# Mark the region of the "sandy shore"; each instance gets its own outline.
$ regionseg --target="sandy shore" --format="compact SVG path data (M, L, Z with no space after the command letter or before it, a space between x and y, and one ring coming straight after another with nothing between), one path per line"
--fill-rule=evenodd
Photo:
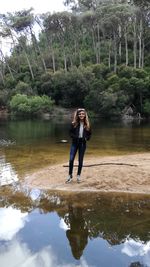
M103 157L89 158L85 158L84 165L81 178L82 180L80 184L77 183L76 178L76 173L77 167L74 167L74 175L73 180L70 184L66 184L65 181L68 174L68 163L65 163L57 165L49 166L25 177L25 182L29 187L33 188L48 189L52 190L79 191L101 191L108 192L113 191L118 192L122 192L141 193L150 194L150 153L143 153L145 154L140 154L117 156ZM77 164L77 162L74 163Z

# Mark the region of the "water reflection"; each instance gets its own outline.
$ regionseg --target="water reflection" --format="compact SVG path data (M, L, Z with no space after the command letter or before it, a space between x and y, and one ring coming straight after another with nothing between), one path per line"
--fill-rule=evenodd
M26 213L22 213L20 210L14 209L11 207L7 208L1 208L0 211L0 226L1 224L0 231L0 241L7 241L12 239L20 229L24 227L26 220L27 222L28 214Z
M134 262L132 263L131 263L129 267L148 267L146 265L142 264L139 262Z
M48 267L74 267L78 265L70 263L59 263L58 256L56 256L51 246L48 246L35 253L32 253L32 252L27 245L27 244L19 242L18 240L14 240L7 248L1 247L0 252L0 259L1 267L7 267L5 266L13 267L11 266L20 267L42 267L40 266ZM86 261L82 259L80 265L79 264L78 267L89 267L91 266L86 263Z
M3 157L0 157L0 186L13 184L14 183L18 181L18 177L14 169L11 165L10 163L6 162L4 155Z
M112 266L119 267L133 266L146 267L150 267L150 197L113 194L72 194L52 193L44 191L33 190L24 192L12 192L7 189L2 191L0 201L2 207L0 210L0 266L18 267L51 266L69 266L100 267L98 266L108 267Z
M70 123L61 120L61 123L57 121L47 121L37 120L33 121L27 120L29 121L11 121L1 122L0 129L0 141L2 145L0 147L0 157L5 157L5 162L11 164L18 175L19 179L26 175L39 169L53 164L67 162L69 153L70 140L68 133ZM131 153L148 152L150 148L150 124L132 125L125 126L120 123L107 123L103 121L93 122L92 128L93 130L92 138L88 144L87 157L109 155L127 154ZM69 142L61 142L61 140L68 140Z
M83 216L83 210L81 207L77 207L69 206L69 212L65 217L65 222L68 226L70 228L66 230L66 235L69 241L73 256L74 256L74 258L78 260L82 255L85 248L88 242L88 229L86 225L86 223Z
M145 264L147 265L145 266L150 266L150 241L145 243L145 244L139 240L135 240L131 239L125 241L122 249L122 253L124 253L130 257L132 257L139 256L143 258L144 265Z

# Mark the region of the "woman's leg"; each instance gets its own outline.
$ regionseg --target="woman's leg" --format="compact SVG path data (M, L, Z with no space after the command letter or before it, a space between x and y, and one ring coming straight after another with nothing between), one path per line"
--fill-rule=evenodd
M70 153L69 168L69 175L72 176L73 170L73 165L76 153L77 153L78 145L79 144L74 144L74 142L71 146Z
M80 175L81 173L82 168L83 164L83 160L86 148L86 143L81 142L80 144L79 142L78 155L78 162L79 160L77 175Z

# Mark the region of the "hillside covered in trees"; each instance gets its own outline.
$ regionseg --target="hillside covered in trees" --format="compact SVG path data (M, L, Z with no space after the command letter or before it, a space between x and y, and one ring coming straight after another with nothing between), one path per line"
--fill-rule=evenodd
M121 116L128 107L134 107L135 111L145 117L150 117L150 0L65 0L64 3L68 8L69 12L49 13L35 15L32 9L19 11L14 13L0 14L0 37L11 41L11 51L10 55L5 55L1 47L0 52L0 106L7 107L10 111L21 114L36 114L39 110L46 111L50 111L53 105L70 108L81 106L100 116L104 117ZM37 28L39 33L37 37Z

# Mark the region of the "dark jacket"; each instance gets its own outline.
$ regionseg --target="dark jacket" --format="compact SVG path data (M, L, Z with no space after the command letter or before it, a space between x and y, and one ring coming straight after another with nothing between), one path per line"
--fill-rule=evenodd
M69 130L70 136L72 139L73 143L75 143L79 141L79 132L80 124L75 127L73 126L75 125L71 124L70 131ZM83 131L83 136L82 141L85 142L90 139L91 135L91 129L87 130L84 128Z

